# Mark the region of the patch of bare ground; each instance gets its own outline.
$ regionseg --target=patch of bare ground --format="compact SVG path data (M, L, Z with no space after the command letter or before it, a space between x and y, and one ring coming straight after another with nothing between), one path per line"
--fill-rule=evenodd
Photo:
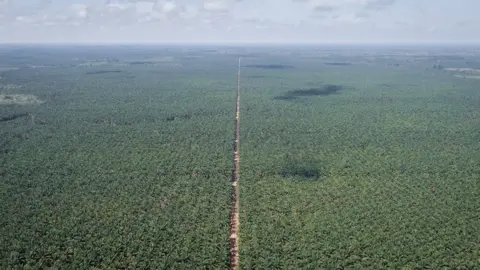
M232 187L230 218L229 252L230 258L229 266L229 270L238 270L239 254L238 240L239 222L239 189L238 185L239 177L240 162L239 147L239 134L240 112L240 58L238 64L237 86L236 99L235 128L234 132L233 153Z
M465 75L455 74L454 76L459 78L470 79L480 79L480 76L470 75Z
M480 69L468 68L446 68L443 70L450 71L458 72L473 73L480 73Z
M452 72L455 72L454 77L466 79L480 79L480 69L470 68L444 68L444 70Z
M9 84L0 84L0 89L8 90L13 89L17 89L22 87L21 85Z
M32 95L22 94L0 94L0 105L35 105L44 103L46 101L39 100L36 96Z

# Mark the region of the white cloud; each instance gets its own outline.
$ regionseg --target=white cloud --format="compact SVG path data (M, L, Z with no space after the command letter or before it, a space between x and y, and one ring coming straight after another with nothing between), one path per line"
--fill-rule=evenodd
M440 38L447 39L480 39L480 20L474 10L480 10L480 0L461 0L462 6L449 0L435 0L435 5L432 9L432 0L244 0L79 0L72 1L58 0L0 0L0 42L11 39L33 38L58 40L76 38L80 40L162 40L166 38L174 40L257 40L321 40L332 39L364 40L374 37L378 39L394 37L400 39ZM33 35L39 31L38 25L50 26L41 31L52 31L47 35ZM387 32L391 33L389 37L385 36ZM151 35L152 31L159 35Z
M387 8L395 3L395 0L311 0L309 1L307 0L313 12L342 12L346 11L353 12L360 12L366 10L379 10Z
M86 18L88 14L88 9L87 5L83 4L73 4L72 3L71 8L74 12L76 17L77 16L79 18Z
M203 8L207 11L216 12L228 12L234 5L234 1L228 0L204 0L203 4Z
M106 4L106 8L112 10L124 10L128 9L132 7L132 4L130 3L121 3L109 2Z
M395 0L369 0L371 1L366 1L365 6L366 9L372 9L379 10L387 8L392 5L397 1Z
M182 7L179 15L182 19L186 19L187 20L195 18L198 14L198 10L195 6L191 5L186 5Z
M156 3L144 1L140 1L135 4L135 6L136 12L141 14L144 13L151 13L153 10L154 4Z
M164 13L168 13L174 11L177 7L177 5L173 2L169 1L165 3L164 2L162 9L162 10Z

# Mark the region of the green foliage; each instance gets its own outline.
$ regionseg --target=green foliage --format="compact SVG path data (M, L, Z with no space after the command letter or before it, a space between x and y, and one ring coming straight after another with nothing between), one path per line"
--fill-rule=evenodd
M479 136L480 118L478 83L459 80L449 75L422 72L423 64L387 69L380 65L353 65L325 69L318 65L318 71L307 72L310 67L306 61L304 65L296 64L297 70L276 73L280 81L266 77L244 81L244 85L241 148L241 243L240 262L243 269L472 269L479 265L480 237L476 231L480 217L480 195L479 182L480 154ZM311 95L300 102L268 99L303 86L307 82L314 84L338 84L350 88L335 95ZM310 177L318 172L319 177ZM264 75L258 71L255 76Z
M240 261L242 269L475 269L480 263L478 224L480 219L480 140L479 81L456 78L452 74L427 70L440 59L443 66L459 66L460 60L450 55L461 52L434 53L422 58L385 51L373 52L336 49L336 54L322 54L314 48L280 48L273 54L270 48L175 48L122 46L112 47L0 48L1 65L20 68L1 71L2 83L24 86L5 94L34 95L46 103L38 105L0 106L0 118L9 118L0 125L0 269L115 269L225 269L228 263L228 216L235 93L236 55L244 55L243 63L256 68L243 68L241 112L240 243ZM29 64L43 66L32 69Z
M230 189L232 94L212 87L216 81L205 76L202 80L179 72L175 75L161 75L162 67L137 66L123 68L139 80L125 80L120 73L88 75L95 73L96 67L37 68L31 82L20 90L43 97L45 104L34 106L0 107L0 115L13 120L0 122L0 205L0 269L25 268L43 269L47 267L62 269L225 269L228 262L228 204ZM32 74L30 68L4 74L5 80L20 80L25 82ZM12 115L28 114L35 115L35 124L29 117L13 119ZM166 121L170 116L175 116L175 121ZM158 71L160 75L144 75Z

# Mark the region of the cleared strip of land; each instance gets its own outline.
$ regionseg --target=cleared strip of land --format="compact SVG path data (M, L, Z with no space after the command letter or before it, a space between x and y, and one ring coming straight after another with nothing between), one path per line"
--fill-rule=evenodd
M478 73L480 73L480 69L468 68L445 68L446 71L463 72Z
M233 147L233 164L234 166L232 172L232 201L230 219L230 236L229 240L230 246L230 262L229 269L234 270L238 268L239 255L238 254L238 240L239 218L239 190L238 185L240 164L239 159L239 131L240 109L240 66L241 60L239 58L237 81L236 103L235 122L235 127Z

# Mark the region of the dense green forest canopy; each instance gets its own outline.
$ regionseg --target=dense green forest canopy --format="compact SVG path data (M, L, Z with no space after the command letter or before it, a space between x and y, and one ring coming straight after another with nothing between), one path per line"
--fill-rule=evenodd
M0 244L0 268L114 269L225 269L228 264L228 223L237 59L242 56L240 211L240 269L443 269L474 269L479 266L480 178L480 56L477 48L464 46L277 46L47 45L0 45Z

